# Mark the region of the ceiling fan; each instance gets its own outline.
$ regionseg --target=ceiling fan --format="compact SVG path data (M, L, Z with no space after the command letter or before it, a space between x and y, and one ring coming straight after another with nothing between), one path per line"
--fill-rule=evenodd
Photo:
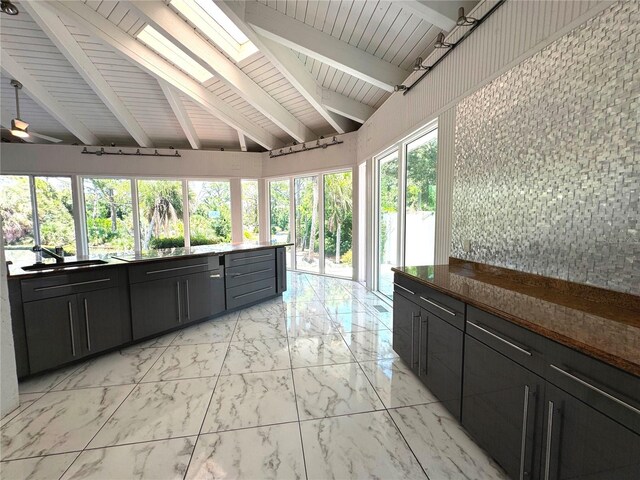
M26 138L33 137L39 138L54 143L58 143L63 140L28 130L29 125L28 123L20 119L19 96L19 91L22 87L21 83L14 79L9 82L15 88L16 108L16 117L11 120L11 125L10 132L13 136L24 139Z

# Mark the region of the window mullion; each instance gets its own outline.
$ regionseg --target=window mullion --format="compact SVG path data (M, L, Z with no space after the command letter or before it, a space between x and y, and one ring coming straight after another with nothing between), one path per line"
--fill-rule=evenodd
M34 241L36 245L41 245L40 231L39 224L37 202L35 183L35 178L33 175L29 175L29 184L31 200L33 231Z

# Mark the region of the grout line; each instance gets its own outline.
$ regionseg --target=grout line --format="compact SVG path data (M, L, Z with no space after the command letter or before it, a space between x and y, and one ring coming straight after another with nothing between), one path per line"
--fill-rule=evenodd
M287 348L289 356L292 385L293 387L294 401L298 422L298 427L301 446L305 478L309 478L307 470L306 460L306 456L304 448L304 443L302 434L299 410L297 398L297 393L295 385L295 380L294 375L292 358L291 353L291 348L289 340L288 328L287 330Z
M79 457L82 453L82 451L78 451L76 456L69 464L62 474L60 475L59 480L62 479L67 472Z
M206 408L204 412L203 418L190 456L184 473L183 480L185 479L188 473L192 459L197 447L199 439L202 434L202 430L208 414L211 404L212 400L221 376L222 369L229 353L231 342L231 338L233 338L237 328L239 320L239 314L236 318L236 322L232 333L229 340L224 357L220 365L220 369L210 396L209 401Z

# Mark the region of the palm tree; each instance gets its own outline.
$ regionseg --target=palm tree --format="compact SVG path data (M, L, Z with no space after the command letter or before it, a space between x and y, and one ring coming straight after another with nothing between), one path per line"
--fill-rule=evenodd
M148 222L148 228L146 232L143 245L143 249L148 249L151 240L152 234L157 238L162 232L167 236L171 236L174 225L182 218L183 210L182 194L181 187L179 182L164 181L146 181L140 183L141 215L145 217Z
M325 187L325 204L327 219L327 228L336 234L336 249L335 262L340 264L341 232L342 223L352 210L352 178L350 173L328 175L324 177L326 180Z

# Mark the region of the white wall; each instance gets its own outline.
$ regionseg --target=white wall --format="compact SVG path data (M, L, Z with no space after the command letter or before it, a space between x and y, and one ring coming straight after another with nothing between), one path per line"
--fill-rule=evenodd
M0 236L0 417L2 417L17 407L19 403L16 367L9 301L3 242Z

